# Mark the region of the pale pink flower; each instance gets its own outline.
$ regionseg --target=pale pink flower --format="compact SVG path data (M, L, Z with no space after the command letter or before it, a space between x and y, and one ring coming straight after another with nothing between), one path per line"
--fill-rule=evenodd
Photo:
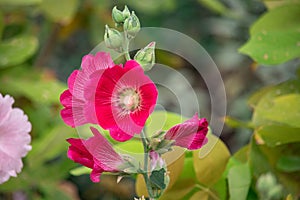
M79 163L87 167L93 169L90 175L90 179L94 182L99 182L102 172L118 172L122 171L121 168L126 161L119 154L115 152L110 143L99 133L97 129L91 127L91 131L92 131L94 135L86 140L80 139L71 138L67 140L71 145L68 151L68 157L75 162Z
M14 103L14 99L8 95L3 97L0 93L0 184L8 180L11 176L16 177L18 172L19 174L23 166L22 159L28 152L31 148L30 144L31 138L29 133L31 130L31 125L27 117L21 109L17 108L12 108L12 104Z
M196 113L192 118L188 120L181 124L179 124L174 126L166 132L165 137L166 140L172 140L174 141L174 145L179 146L186 148L190 150L200 149L203 145L207 143L207 137L206 137L208 130L208 123L206 119L204 118L200 119L198 118L198 114Z

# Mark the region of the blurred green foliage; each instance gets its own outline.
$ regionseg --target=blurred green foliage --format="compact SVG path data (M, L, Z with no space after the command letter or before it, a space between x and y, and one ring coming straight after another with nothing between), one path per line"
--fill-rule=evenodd
M75 164L66 157L67 144L64 139L76 136L76 132L64 124L59 116L60 107L59 95L67 87L65 83L67 77L73 69L78 68L82 56L87 53L103 39L104 25L112 23L110 13L114 5L122 6L126 4L135 11L141 20L142 26L158 26L176 29L191 36L206 48L218 65L223 76L228 98L229 116L222 137L229 148L210 132L209 144L199 151L188 152L170 167L171 184L161 199L255 199L259 198L280 199L298 199L300 194L299 157L300 147L300 109L300 80L295 74L293 66L299 67L296 59L300 56L299 14L300 6L298 0L265 1L267 11L262 3L257 1L205 0L192 1L170 0L137 1L79 0L0 0L0 93L12 95L16 100L16 105L24 110L33 126L32 134L32 150L24 160L24 170L15 178L0 186L0 199L14 199L15 195L20 194L30 199L100 199L128 199L134 196L133 185L125 181L116 186L115 179L104 177L101 184L92 185L87 183L89 177L83 176L84 180L69 175L71 168L74 175L90 173L83 168L77 169ZM161 51L157 57L159 62L169 65L190 76L199 95L200 102L204 102L201 115L209 116L209 102L206 88L184 60ZM183 118L169 113L165 129L181 122ZM170 110L176 110L171 102L172 97L162 92L160 94ZM265 179L266 174L271 174L273 183L263 188L257 182ZM203 159L200 154L216 142L211 152ZM150 133L162 125L153 123L147 126ZM118 148L125 150L134 146L136 141ZM241 45L239 51L250 56L255 63L236 52ZM140 183L136 185L138 194L144 194ZM250 29L250 39L246 42L250 24L259 17ZM273 66L264 72L262 65ZM260 88L268 82L275 83L264 88ZM280 191L272 191L273 186L279 186ZM274 66L283 62L285 66ZM156 112L158 122L162 121ZM253 110L247 108L246 101ZM254 93L248 100L250 93Z

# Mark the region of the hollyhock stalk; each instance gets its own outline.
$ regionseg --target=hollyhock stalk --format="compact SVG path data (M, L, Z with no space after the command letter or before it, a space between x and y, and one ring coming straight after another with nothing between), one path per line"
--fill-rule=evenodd
M153 199L153 193L149 178L148 173L148 164L149 154L147 137L145 129L141 132L141 139L143 144L144 152L144 170L143 175L148 192L150 199Z
M147 119L154 109L159 94L153 81L143 72L149 70L155 65L155 42L152 42L137 52L132 61L129 52L129 43L136 36L140 29L140 22L136 15L126 7L121 11L114 7L112 15L117 27L123 26L123 33L106 25L104 39L106 46L122 54L126 60L125 65L114 63L108 52L98 52L95 56L90 54L82 58L82 70L75 70L68 79L68 89L61 94L60 100L64 108L60 114L67 125L74 127L89 124L98 125L102 128L109 131L111 137L120 142L124 142L130 139L136 134L140 135L144 150L144 161L143 165L130 156L117 153L105 137L94 128L90 128L94 135L87 140L71 138L67 140L71 145L68 151L68 157L74 161L92 169L90 177L93 182L100 182L100 175L104 172L116 173L120 176L135 174L141 174L145 181L150 200L158 199L167 187L169 182L166 164L161 155L172 150L173 146L177 146L191 150L199 149L207 143L208 121L204 118L199 119L197 113L190 119L167 130L161 130L149 139L144 128Z

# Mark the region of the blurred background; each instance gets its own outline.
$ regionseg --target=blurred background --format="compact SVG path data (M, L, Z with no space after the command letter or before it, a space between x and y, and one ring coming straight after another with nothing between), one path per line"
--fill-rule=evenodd
M248 97L254 90L268 84L274 84L285 80L292 76L297 63L291 63L286 67L275 66L272 70L267 70L265 66L259 68L250 58L238 53L238 48L249 39L249 27L266 9L263 3L257 0L163 0L141 0L137 1L127 0L118 1L102 0L0 0L0 93L12 95L16 100L15 106L23 108L33 126L32 135L32 150L24 160L24 169L19 176L0 186L0 199L87 199L91 200L102 199L132 199L135 193L134 180L130 178L124 179L120 184L116 185L116 177L104 176L99 184L93 184L89 179L89 175L75 176L70 175L69 170L78 166L66 157L67 144L64 139L71 137L77 137L76 131L66 126L62 121L59 114L61 107L59 101L60 93L67 88L66 81L73 70L79 68L83 56L87 54L99 43L103 41L104 29L105 24L112 26L111 11L116 4L121 11L127 4L130 10L134 10L141 22L142 27L162 27L172 29L184 33L200 43L205 48L217 65L222 76L225 85L227 98L227 114L235 118L246 121L251 119L251 110L246 103ZM181 58L168 52L156 51L157 63L162 63L176 69L187 78L197 93L201 107L201 116L210 116L210 101L207 89L202 79L196 72L191 65ZM246 129L234 129L225 126L221 137L232 153L247 143L252 133ZM169 111L178 112L177 105L172 94L160 87L159 102ZM190 91L179 87L180 96L184 97ZM171 84L178 85L175 78L167 76L167 81Z

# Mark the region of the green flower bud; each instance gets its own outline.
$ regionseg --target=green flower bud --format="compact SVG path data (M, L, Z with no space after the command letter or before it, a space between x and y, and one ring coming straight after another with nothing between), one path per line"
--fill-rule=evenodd
M130 16L130 12L127 6L125 4L124 10L122 12L123 16L125 19L129 17Z
M257 189L259 193L260 198L263 199L281 199L282 197L282 195L283 189L281 185L277 183L276 177L271 173L268 173L261 175L257 181L256 186Z
M123 38L121 34L118 30L111 28L108 27L108 25L106 25L105 28L104 40L107 47L115 50L120 52L122 49Z
M135 14L133 10L131 14L127 19L126 17L126 21L125 19L123 27L125 33L126 33L128 39L131 39L135 37L139 31L140 29L140 23L138 18Z
M123 14L123 12L122 12L119 10L118 10L116 6L115 6L112 11L112 16L113 20L117 23L123 23L125 19L125 18Z
M155 42L152 42L149 44L144 48L138 51L135 56L134 59L135 60L141 65L145 72L146 71L150 70L154 65L155 63Z
M172 146L174 145L174 141L166 140L164 140L164 137L166 132L164 131L159 131L151 137L150 141L149 148L155 151L161 155L172 150Z

